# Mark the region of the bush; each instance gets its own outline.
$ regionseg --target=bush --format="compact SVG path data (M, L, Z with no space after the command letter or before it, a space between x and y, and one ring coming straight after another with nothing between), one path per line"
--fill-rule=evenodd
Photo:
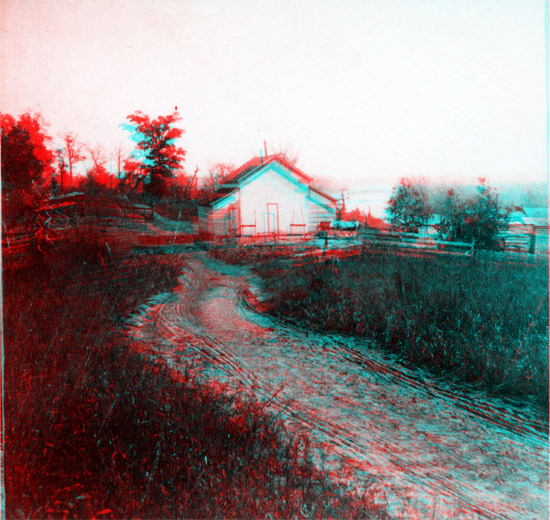
M386 212L393 229L394 227L404 232L414 233L418 233L420 228L427 223L432 213L432 209L428 203L428 200L425 182L421 180L414 180L402 178L397 186L393 188Z
M441 220L435 227L440 238L469 243L474 243L477 249L497 249L500 245L500 234L508 227L509 208L504 208L500 202L497 191L486 184L484 179L480 179L476 194L468 197L461 195L453 189L448 190L446 197L440 209L441 215Z
M168 219L176 221L189 221L198 216L198 203L191 201L186 201L170 198L162 198L157 203L154 208L157 213Z

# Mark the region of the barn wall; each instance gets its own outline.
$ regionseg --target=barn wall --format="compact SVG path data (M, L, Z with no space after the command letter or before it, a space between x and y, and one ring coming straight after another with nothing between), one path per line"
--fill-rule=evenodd
M204 209L200 216L200 227L202 231L218 237L240 236L250 238L276 234L280 236L305 234L317 231L320 221L333 221L336 212L333 201L312 190L292 173L279 163L269 163L258 174L246 180L233 194L214 203L213 208Z
M237 233L237 212L235 204L230 205L211 212L208 216L208 228L213 235L221 237L234 237Z
M238 225L238 202L236 196L233 196L220 202L219 207L199 207L199 234L206 237L210 236L223 237L231 237L237 235Z
M207 206L198 206L198 231L200 236L206 236L210 231L208 225L208 214L211 208Z
M252 230L257 234L265 234L273 231L272 226L269 221L277 220L278 233L283 235L302 231L307 232L307 206L306 202L307 186L295 181L283 166L275 163L267 166L260 176L243 185L240 189L240 228L244 234L252 234Z

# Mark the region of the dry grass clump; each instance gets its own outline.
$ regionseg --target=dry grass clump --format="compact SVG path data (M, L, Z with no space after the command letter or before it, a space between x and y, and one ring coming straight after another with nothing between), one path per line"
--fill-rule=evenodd
M548 263L542 260L531 265L498 261L472 261L449 256L425 258L367 251L364 255L335 263L331 261L298 267L288 277L288 268L261 268L267 288L273 295L271 312L321 330L331 330L373 338L380 345L399 354L408 361L428 366L437 372L449 372L455 376L501 395L534 396L542 407L548 408Z
M132 258L90 234L57 243L49 252L21 270L13 266L4 272L4 324L5 474L6 518L234 518L347 517L386 518L385 512L366 496L360 497L331 481L311 464L307 440L290 437L281 422L264 411L252 398L236 398L186 375L176 379L163 364L155 364L133 351L120 328L125 316L148 296L172 288L180 272L182 259L172 255Z
M240 265L255 265L279 261L284 259L291 260L301 248L294 246L277 246L270 243L265 245L227 246L222 246L212 247L209 251L210 256L214 258L231 264Z

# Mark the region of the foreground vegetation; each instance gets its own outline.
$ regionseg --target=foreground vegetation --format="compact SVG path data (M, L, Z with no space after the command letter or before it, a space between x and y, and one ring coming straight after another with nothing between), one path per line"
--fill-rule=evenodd
M330 261L291 267L288 260L277 261L273 251L268 251L263 258L270 261L257 264L262 257L260 249L249 253L232 250L220 256L232 262L245 263L250 259L258 265L271 298L270 313L319 330L329 330L371 338L381 346L400 355L405 361L429 367L438 374L443 372L499 395L521 396L534 399L545 410L548 406L548 262L541 260L531 265L501 261L477 260L446 256L428 258L398 255L390 252L370 252L335 263Z
M307 439L291 437L278 419L269 414L251 398L235 398L184 374L177 378L164 366L146 359L135 352L120 329L125 316L149 295L171 289L180 270L181 258L170 255L135 259L86 236L57 243L55 247L22 269L5 264L3 285L4 313L5 485L7 518L180 518L351 517L386 518L385 513L372 504L368 496L360 496L333 482L311 464Z

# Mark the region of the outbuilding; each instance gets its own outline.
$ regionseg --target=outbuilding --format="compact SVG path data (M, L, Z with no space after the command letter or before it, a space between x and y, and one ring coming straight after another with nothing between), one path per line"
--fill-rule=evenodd
M338 200L313 186L313 179L279 156L269 156L264 158L256 157L246 163L226 177L218 187L215 197L208 206L199 207L199 233L215 238L235 238L241 241L299 239L317 231L320 222L334 220Z

